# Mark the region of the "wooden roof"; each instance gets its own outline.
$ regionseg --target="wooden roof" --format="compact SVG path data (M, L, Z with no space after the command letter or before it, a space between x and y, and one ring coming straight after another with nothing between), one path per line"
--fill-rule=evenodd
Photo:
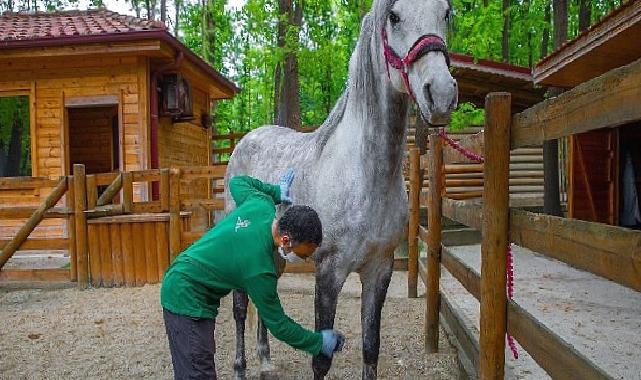
M596 77L610 70L633 62L641 58L641 0L629 0L573 40L567 43L537 64L533 70L533 74L535 83L551 86L570 88Z
M459 102L470 102L479 107L484 107L486 95L491 92L508 92L512 93L513 112L519 112L540 102L544 99L545 88L535 87L529 68L486 60L476 60L472 57L454 53L450 53L452 73L458 83L459 91Z
M215 84L218 89L217 94L221 97L231 97L240 90L234 84L223 76L169 33L166 27L162 22L145 20L130 16L123 15L103 9L75 10L71 11L18 13L6 12L0 15L0 57L5 56L8 51L24 51L29 48L36 49L96 44L116 44L124 42L147 41L159 41L170 47L164 51L171 57L181 55L201 72L207 81ZM28 51L21 55L29 55ZM139 53L144 54L144 48Z

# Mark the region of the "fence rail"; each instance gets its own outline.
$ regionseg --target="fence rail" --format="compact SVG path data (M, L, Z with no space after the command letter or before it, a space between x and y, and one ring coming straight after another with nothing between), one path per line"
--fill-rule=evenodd
M430 136L429 167L416 158L418 150L410 152L410 184L419 183L410 187L409 263L408 268L417 267L420 277L426 284L426 350L432 352L438 350L438 327L439 313L457 339L459 346L469 357L473 373L483 379L502 379L504 375L505 333L509 331L552 378L612 379L609 375L516 303L506 298L507 249L509 241L637 290L641 290L641 232L601 224L548 216L510 208L508 196L513 185L536 186L535 182L511 178L514 170L514 153L516 147L521 154L536 156L539 151L521 146L541 143L544 139L531 137L559 138L573 133L621 122L633 117L641 119L638 107L633 112L624 107L623 116L618 112L611 118L596 118L601 122L585 127L564 113L563 109L574 110L569 105L587 103L588 95L602 104L606 96L615 91L598 78L596 82L566 93L565 98L547 101L520 115L510 116L510 94L489 94L486 103L487 125L483 142L461 142L464 147L472 149L483 146L485 162L482 175L474 173L481 168L470 163L461 163L456 170L467 177L452 179L451 175L454 158L443 153L442 140L435 134ZM442 245L441 220L444 216L483 232L480 274ZM457 310L440 289L439 279L441 266L445 267L461 285L481 303L480 337L477 341ZM627 91L641 91L641 61L608 76L624 81ZM481 187L482 199L460 200L455 193L445 189L452 185ZM421 206L427 206L429 219L427 228L419 224L417 214ZM417 243L419 239L427 244L427 260L418 260ZM553 115L563 122L554 122L552 128L541 122L543 115ZM421 177L426 173L428 186L427 196L421 189L425 184ZM414 282L409 278L409 294L413 295ZM530 165L523 159L515 165ZM533 170L530 166L519 167L520 169ZM591 93L586 89L594 89L597 93Z

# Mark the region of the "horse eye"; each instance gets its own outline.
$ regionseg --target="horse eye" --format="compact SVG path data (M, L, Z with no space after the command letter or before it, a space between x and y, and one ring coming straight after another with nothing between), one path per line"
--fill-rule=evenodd
M389 19L392 24L398 24L396 23L400 22L400 17L394 12L390 12Z
M451 15L449 9L446 13L445 17L444 18L445 22L449 23L450 21L450 19Z

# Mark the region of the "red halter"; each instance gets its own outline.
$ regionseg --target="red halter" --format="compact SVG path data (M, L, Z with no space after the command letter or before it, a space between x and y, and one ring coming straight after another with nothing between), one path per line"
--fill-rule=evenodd
M388 77L390 77L389 66L399 70L403 79L404 83L409 94L416 103L416 99L409 84L409 66L431 51L438 51L443 53L448 67L450 66L449 55L444 41L440 36L432 34L425 35L418 39L412 48L408 52L404 58L400 58L389 45L385 26L382 29L382 37Z

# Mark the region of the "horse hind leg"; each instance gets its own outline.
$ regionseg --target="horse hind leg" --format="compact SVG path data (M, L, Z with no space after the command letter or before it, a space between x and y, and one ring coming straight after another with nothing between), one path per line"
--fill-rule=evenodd
M260 379L263 380L278 379L278 376L276 372L276 367L272 364L270 352L269 335L266 327L261 318L258 318L257 335L257 354L261 363L260 374Z
M245 344L245 322L247 317L248 297L246 293L241 291L233 291L233 313L236 324L236 355L233 366L234 370L234 379L238 380L242 380L246 379L246 367Z
M336 312L338 296L347 277L348 273L339 273L334 271L335 266L330 263L326 262L317 265L315 289L315 323L316 331L333 328ZM323 380L331 367L332 359L320 354L312 358L312 366L315 380Z
M379 357L380 345L380 331L381 313L384 303L391 278L393 269L393 257L391 252L389 255L385 255L383 259L379 261L372 262L370 266L360 273L362 285L361 313L362 333L363 357L362 380L373 380L377 378L377 366Z

